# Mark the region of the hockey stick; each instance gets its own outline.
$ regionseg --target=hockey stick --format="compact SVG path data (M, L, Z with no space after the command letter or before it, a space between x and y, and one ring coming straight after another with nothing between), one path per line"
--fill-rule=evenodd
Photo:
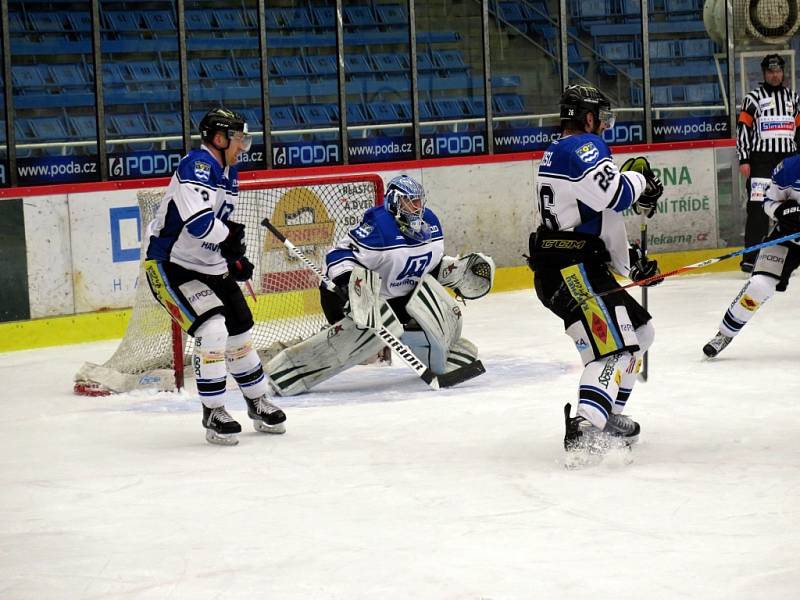
M251 280L248 279L244 282L247 290L254 303L257 303L257 297L252 286ZM236 265L241 268L241 261L236 261Z
M640 246L643 256L646 261L647 253L647 241L648 233L647 218L644 212L641 216L640 229ZM644 353L642 360L642 369L640 375L642 380L646 382L648 377L649 357L649 350ZM648 287L642 287L641 290L642 306L647 312L648 308Z
M437 376L417 358L409 348L382 325L373 330L389 348L396 352L403 362L433 389L452 386L479 375L485 371L481 362L477 361L465 366L442 375ZM280 242L316 274L324 286L330 291L337 294L342 299L347 300L346 294L331 281L321 270L317 265L312 262L266 218L261 222Z
M731 258L785 242L800 238L800 231L775 239L764 242L742 249L678 268L668 272L662 273L609 290L593 295L586 297L583 301L601 297L630 288L638 286L645 286L650 283L662 280L666 278L689 271L707 267L727 259Z

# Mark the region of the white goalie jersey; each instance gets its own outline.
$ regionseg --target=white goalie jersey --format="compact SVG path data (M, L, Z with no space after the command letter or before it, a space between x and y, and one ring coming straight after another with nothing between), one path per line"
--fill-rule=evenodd
M611 159L611 153L605 142L597 135L588 133L568 136L552 143L544 153L538 172L537 188L540 214L545 227L554 231L574 231L597 236L603 241L611 256L612 267L620 274L627 276L630 270L627 234L621 213L632 205L644 189L646 184L644 176L636 172L621 172Z

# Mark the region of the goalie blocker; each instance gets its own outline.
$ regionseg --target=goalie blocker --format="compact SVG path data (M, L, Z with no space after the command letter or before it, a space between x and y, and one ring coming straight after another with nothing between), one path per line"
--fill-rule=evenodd
M461 336L462 316L460 307L436 279L429 274L424 276L408 299L403 311L410 318L404 327L388 303L380 298L380 276L359 266L351 271L348 283L348 304L343 308L347 315L314 336L281 352L266 365L266 371L275 390L283 396L302 393L373 355L384 347L384 343L375 333L375 328L382 325L411 349L415 356L436 374L442 387L447 387L484 373L483 365L477 358L477 347ZM494 262L481 254L472 254L461 259L445 257L439 276L463 298L483 297L490 290L494 274ZM326 315L333 312L328 305Z

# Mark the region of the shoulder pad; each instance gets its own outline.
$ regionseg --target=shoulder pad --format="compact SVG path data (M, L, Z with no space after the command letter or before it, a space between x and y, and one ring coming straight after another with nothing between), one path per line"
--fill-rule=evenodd
M592 134L580 135L576 140L573 152L579 163L585 166L592 165L611 155L608 147L600 137Z
M195 150L186 155L180 162L177 171L178 178L183 182L188 182L199 183L208 186L216 186L222 175L222 170L220 166L214 158L206 152Z
M363 215L361 224L350 231L350 237L360 244L370 247L382 247L386 245L385 240L393 240L397 226L393 216L388 213L383 207L374 207L367 210Z

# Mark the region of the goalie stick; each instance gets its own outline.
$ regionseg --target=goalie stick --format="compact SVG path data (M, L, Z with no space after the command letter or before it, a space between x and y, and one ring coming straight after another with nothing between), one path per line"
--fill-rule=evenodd
M389 348L395 351L402 361L433 389L454 386L485 372L485 368L479 360L444 374L437 376L416 357L408 347L383 326L373 330ZM317 265L312 262L265 217L261 223L291 252L315 273L325 287L330 291L345 299L343 290L337 287L321 270Z

